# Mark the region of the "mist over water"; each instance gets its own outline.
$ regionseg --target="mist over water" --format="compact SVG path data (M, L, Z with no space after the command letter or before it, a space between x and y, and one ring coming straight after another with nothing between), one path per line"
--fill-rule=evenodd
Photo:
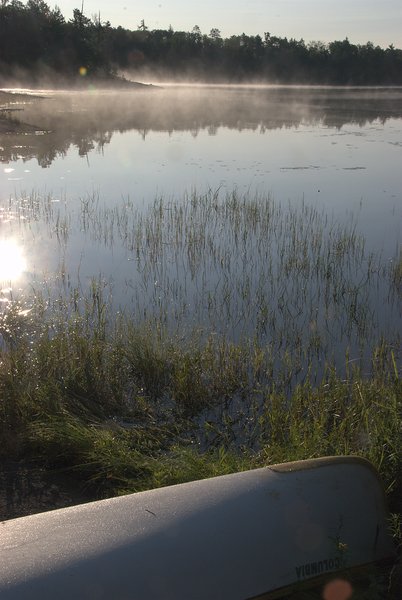
M283 335L296 325L287 343L310 345L318 326L326 351L341 355L350 344L357 350L362 337L373 343L384 334L401 330L401 297L390 286L392 266L398 260L401 243L402 201L400 165L402 156L402 89L255 88L243 86L152 89L133 92L40 92L40 98L25 99L14 106L24 109L15 114L23 125L0 136L1 182L0 235L18 245L25 268L11 284L13 291L55 287L85 291L94 277L112 298L114 306L151 318L161 318L170 328L202 327L237 340L246 335L270 342L282 327ZM328 279L339 273L327 289L317 246L334 260L327 263ZM320 273L313 277L313 262ZM336 296L338 283L344 296ZM294 247L287 246L294 235Z
M396 223L391 211L401 205L399 165L401 150L402 90L299 88L196 87L188 89L175 88L130 92L84 92L66 93L42 91L40 100L26 100L14 106L24 109L14 114L33 130L1 136L0 159L4 166L1 185L2 198L31 191L51 193L56 199L67 198L70 203L81 196L95 192L106 202L117 202L128 196L135 202L151 202L157 195L178 196L195 189L201 193L209 189L268 192L278 201L306 202L328 207L339 215L349 210L366 212L358 223L364 222L369 236L390 240L379 227L382 222L388 231L387 214L390 223Z

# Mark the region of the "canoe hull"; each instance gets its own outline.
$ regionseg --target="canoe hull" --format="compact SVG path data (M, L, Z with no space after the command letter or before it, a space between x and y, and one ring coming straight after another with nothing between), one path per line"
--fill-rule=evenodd
M1 600L99 599L104 598L154 600L222 599L241 600L262 596L319 576L380 561L392 557L394 550L387 528L387 514L381 482L371 464L359 458L339 457L289 463L168 487L11 520L0 524L0 596Z

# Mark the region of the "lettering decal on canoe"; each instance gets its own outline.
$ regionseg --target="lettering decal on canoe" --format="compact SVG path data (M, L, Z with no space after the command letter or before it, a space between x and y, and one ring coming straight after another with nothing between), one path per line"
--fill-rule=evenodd
M335 558L331 558L305 564L295 567L296 573L298 579L303 579L311 577L317 576L324 573L342 568L344 565L344 561L339 557Z

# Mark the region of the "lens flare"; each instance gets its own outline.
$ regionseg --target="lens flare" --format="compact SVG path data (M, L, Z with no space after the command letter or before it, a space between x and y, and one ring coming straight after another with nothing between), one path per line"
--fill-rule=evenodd
M324 591L322 596L323 600L348 600L352 597L353 593L353 589L349 581L341 579L334 579L325 586Z
M18 279L26 268L26 260L20 247L15 240L9 239L7 240L0 240L0 282L11 281Z

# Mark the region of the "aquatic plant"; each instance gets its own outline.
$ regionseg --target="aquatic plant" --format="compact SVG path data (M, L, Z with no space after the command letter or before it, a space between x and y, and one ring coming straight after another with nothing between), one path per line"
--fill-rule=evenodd
M59 268L51 276L50 295L63 294L75 288L77 299L97 281L113 299L112 310L125 312L137 323L148 319L186 337L195 329L202 330L206 336L216 334L234 342L250 339L271 348L273 356L284 355L303 373L311 362L320 378L326 361L333 361L340 366L347 351L354 359L367 358L382 335L388 339L395 336L400 318L394 291L398 289L398 257L393 261L390 272L381 255L366 250L366 240L357 233L356 219L342 225L324 211L303 202L296 206L279 204L269 196L240 195L234 190L230 195L212 191L203 195L193 193L177 200L157 198L151 206L141 206L128 198L113 207L102 203L97 195L90 196L71 206L32 194L11 202L7 208L10 218L18 222L26 236L44 226L58 256ZM105 249L121 257L118 270L96 274L83 255L75 265L67 265L66 260L77 228L94 248ZM34 283L36 288L41 278L39 274ZM387 311L378 310L386 303ZM93 277L83 276L92 270Z

